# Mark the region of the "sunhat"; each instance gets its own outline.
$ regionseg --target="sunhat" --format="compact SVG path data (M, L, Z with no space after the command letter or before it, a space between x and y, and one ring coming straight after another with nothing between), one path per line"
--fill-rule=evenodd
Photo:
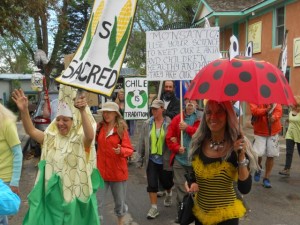
M122 117L121 113L119 111L119 107L117 103L113 102L105 102L102 106L102 107L99 111L101 114L104 111L116 112L118 115L118 116Z
M155 99L152 103L150 107L153 108L164 108L164 102L161 100Z

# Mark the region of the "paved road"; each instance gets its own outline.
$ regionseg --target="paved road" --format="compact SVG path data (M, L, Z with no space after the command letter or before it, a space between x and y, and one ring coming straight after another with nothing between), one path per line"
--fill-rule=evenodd
M284 139L281 138L281 155L276 159L271 178L273 188L269 189L263 188L261 182L253 184L252 191L244 197L249 207L249 214L239 223L242 225L300 225L300 215L300 159L295 150L292 168L291 177L287 178L282 177L277 173L282 169L285 158L285 150ZM133 162L129 167L128 198L129 213L126 217L126 225L149 225L154 223L166 225L175 225L174 220L176 214L176 210L174 205L168 208L163 206L163 198L159 198L158 205L160 213L159 217L154 221L146 219L146 215L150 205L146 189L146 183L145 170L137 168ZM21 193L22 203L20 211L16 216L10 217L10 225L21 225L25 214L28 208L27 196L31 189L34 183L37 170L36 165L38 159L32 158L28 160L24 158L22 175L20 184L21 188ZM113 201L110 195L106 204L104 215L106 221L101 225L111 225L116 224L116 220L113 214ZM25 135L21 123L18 123L18 129L22 145L25 145L28 136ZM246 127L245 132L250 139L254 138L252 129ZM135 136L131 139L134 146L138 140L139 127L138 125ZM175 191L173 197L173 202L175 202Z

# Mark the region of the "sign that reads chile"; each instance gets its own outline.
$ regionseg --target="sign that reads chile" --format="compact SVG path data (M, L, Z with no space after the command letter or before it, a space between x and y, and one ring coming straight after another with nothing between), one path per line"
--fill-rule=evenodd
M148 119L148 82L146 78L136 77L127 77L129 78L125 78L124 84L125 88L125 103L124 118L125 120L129 120Z
M131 31L135 12L137 0L95 0L88 26L82 41L75 55L67 69L56 80L61 83L104 95L105 96L111 96L118 78L125 54L128 41Z

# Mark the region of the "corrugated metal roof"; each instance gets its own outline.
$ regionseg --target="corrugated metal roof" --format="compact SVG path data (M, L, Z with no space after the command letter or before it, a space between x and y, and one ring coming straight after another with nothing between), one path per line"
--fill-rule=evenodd
M32 76L32 74L0 74L0 80L30 80Z
M210 6L213 11L218 12L227 12L242 11L248 8L250 8L258 4L259 3L264 2L264 0L205 0L206 3Z

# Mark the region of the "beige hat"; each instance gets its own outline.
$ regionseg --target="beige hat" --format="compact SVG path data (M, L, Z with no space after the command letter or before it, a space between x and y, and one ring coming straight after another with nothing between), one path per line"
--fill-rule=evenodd
M102 106L102 107L99 111L101 114L104 111L116 112L118 115L118 116L122 117L121 113L120 113L118 104L117 104L114 102L105 102Z
M161 100L156 99L152 102L151 107L152 108L164 108L164 102Z

